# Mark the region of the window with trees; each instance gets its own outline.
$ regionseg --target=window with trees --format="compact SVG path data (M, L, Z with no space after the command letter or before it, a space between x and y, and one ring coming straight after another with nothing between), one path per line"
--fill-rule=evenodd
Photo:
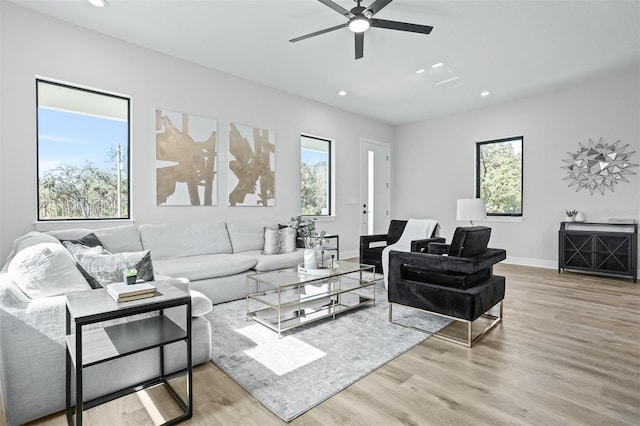
M71 220L130 219L129 187L130 99L123 97L38 79L36 83L37 96L38 221Z
M488 216L522 216L523 210L523 136L480 142L476 143L476 196L484 199Z
M301 187L300 191L301 199L301 214L307 216L328 216L332 214L332 190L331 186L332 164L332 149L330 140L306 135L301 135Z

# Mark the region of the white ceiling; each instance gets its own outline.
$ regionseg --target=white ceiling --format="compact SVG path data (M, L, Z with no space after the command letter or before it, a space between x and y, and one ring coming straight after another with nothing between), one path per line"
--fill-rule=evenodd
M489 0L459 1L395 0L375 16L380 19L395 20L434 26L430 36L371 27L365 34L364 59L355 60L353 34L346 28L292 44L289 39L346 22L346 18L315 0L109 0L109 7L98 9L83 0L13 0L18 4L51 16L161 52L394 125L417 121L523 97L560 87L566 84L637 67L640 62L640 2L636 0L566 0L562 1L518 0L501 1ZM353 0L334 0L346 9L355 7ZM430 65L442 61L445 65L433 70ZM449 83L435 84L453 77L460 77ZM480 97L483 90L491 91L491 96ZM348 91L348 96L337 96L340 90ZM427 69L422 75L414 72L421 68ZM364 0L367 7L373 0Z

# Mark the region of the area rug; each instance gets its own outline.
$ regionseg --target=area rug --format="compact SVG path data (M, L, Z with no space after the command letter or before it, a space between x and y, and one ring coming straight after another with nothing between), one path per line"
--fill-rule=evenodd
M386 291L380 279L376 286L376 306L368 305L338 315L335 320L329 318L317 321L283 333L281 338L274 332L260 324L246 319L244 300L215 305L212 312L206 316L211 322L213 342L212 361L223 371L266 407L282 419L288 422L329 398L386 363L430 337L428 333L389 323ZM394 305L394 320L432 332L436 332L448 324L449 320L416 310Z

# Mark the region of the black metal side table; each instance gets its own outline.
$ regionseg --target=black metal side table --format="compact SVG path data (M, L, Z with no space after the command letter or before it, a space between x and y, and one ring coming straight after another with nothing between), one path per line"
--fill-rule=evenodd
M326 234L324 237L325 240L334 239L335 241L335 247L333 246L325 246L325 250L335 250L336 252L336 260L339 260L339 234Z
M163 384L185 413L163 424L174 424L192 417L193 406L192 385L191 298L187 292L174 286L169 281L158 281L151 283L157 288L154 297L117 304L107 293L106 288L83 292L69 293L66 298L66 415L69 424L81 425L83 411L148 387ZM88 401L83 401L83 369L152 348L158 348L160 364L157 377ZM187 367L167 375L164 366L164 345L184 340L186 347ZM87 325L154 311L159 313L155 316L89 330L82 330ZM185 305L186 317L186 331L164 315L164 309ZM187 402L180 397L169 382L171 378L186 373L187 381ZM71 386L73 370L75 370L75 405L72 406ZM71 334L72 319L75 323L75 334Z

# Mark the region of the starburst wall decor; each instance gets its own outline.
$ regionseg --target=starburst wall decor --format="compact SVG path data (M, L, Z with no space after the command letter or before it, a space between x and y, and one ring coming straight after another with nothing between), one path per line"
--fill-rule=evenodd
M571 180L568 186L576 186L576 192L587 188L592 196L597 189L603 196L606 188L614 192L614 185L623 182L630 182L625 176L637 174L628 168L638 166L628 160L635 151L625 152L629 145L619 146L620 140L611 145L605 143L601 137L596 144L590 138L587 147L579 143L580 149L575 153L567 153L572 158L562 160L568 164L561 168L568 170L568 176L563 180Z

